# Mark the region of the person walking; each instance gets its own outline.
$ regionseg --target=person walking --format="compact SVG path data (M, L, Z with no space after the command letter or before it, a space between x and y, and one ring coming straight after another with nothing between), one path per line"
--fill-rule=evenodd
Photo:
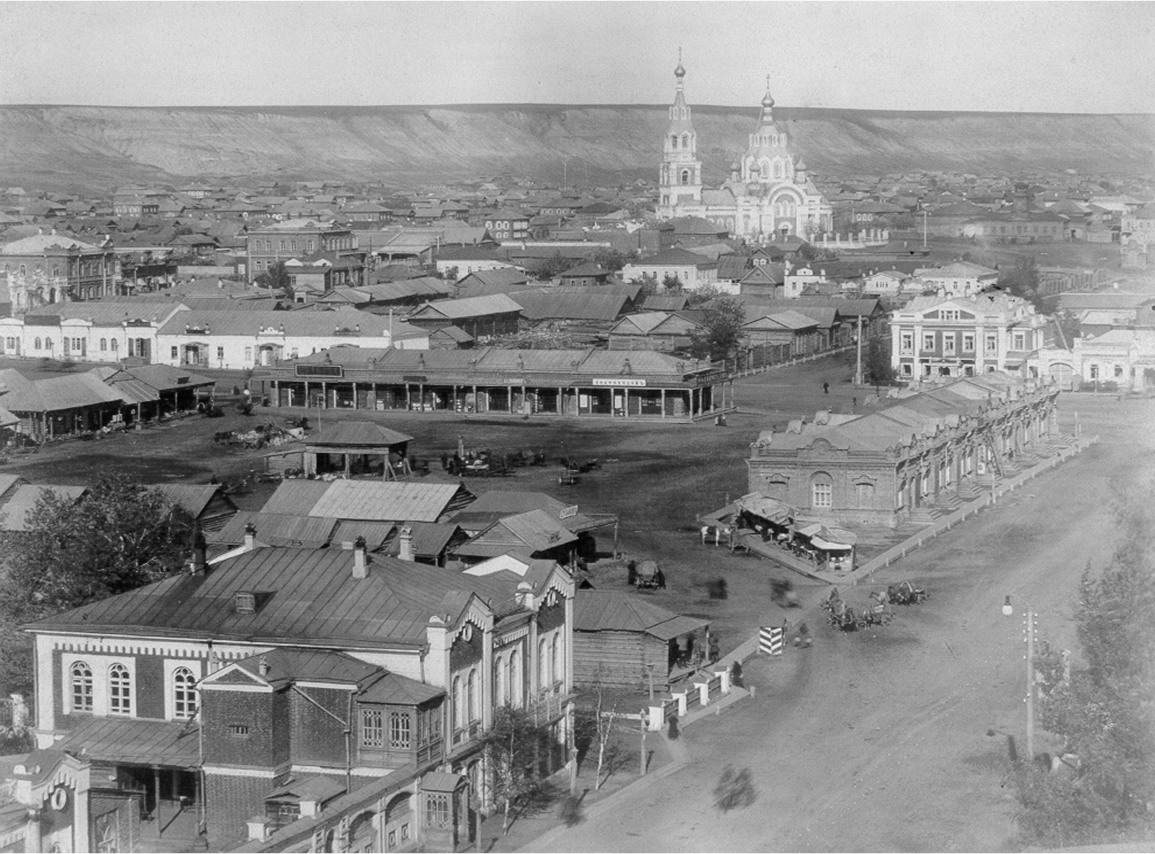
M824 394L828 394L829 390L829 383L825 380L822 385L823 385Z

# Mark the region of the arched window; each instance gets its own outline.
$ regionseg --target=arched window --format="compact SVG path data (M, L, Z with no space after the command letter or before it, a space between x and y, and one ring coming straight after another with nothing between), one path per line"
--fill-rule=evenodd
M51 338L44 338L45 344L45 349L51 350L53 347L53 343Z
M19 268L19 273L21 277L27 276L27 268L25 264L21 264Z
M465 717L465 699L462 686L462 681L460 676L455 676L452 685L452 707L451 711L452 717L452 730L458 730L464 725Z
M671 146L674 150L678 148L678 139L677 135L671 135Z
M521 665L519 651L515 649L509 654L509 683L510 705L514 707L520 707L523 689L522 688Z
M130 672L123 664L112 664L109 669L109 715L131 715L133 710L132 705L132 689Z
M818 472L811 477L811 492L812 508L831 508L833 504L833 493L832 480L829 474L822 472Z
M546 638L540 638L538 645L538 691L544 690L550 684L549 673L549 661L547 653Z
M194 716L196 708L196 699L195 678L192 671L184 667L179 667L173 673L172 681L173 699L173 717L177 719L190 719Z
M71 712L93 712L93 676L91 668L84 662L76 662L70 667L71 689Z
M508 659L505 657L498 657L495 662L494 673L494 703L495 707L501 707L507 705L508 667Z
M783 166L781 160L774 160L774 178L783 178Z
M103 352L107 350L107 338L100 338L100 350Z
M761 174L763 179L768 180L771 176L771 168L769 162L765 160L761 162Z
M689 134L682 134L682 148L689 148Z
M110 342L110 347L112 351L118 351L118 340L114 338Z
M551 655L552 659L551 674L553 682L558 682L563 679L564 671L564 667L561 660L562 650L559 635L555 634L551 643Z
M41 349L41 340L38 336L34 341L34 349L38 350Z
M684 169L681 173L681 185L688 185L690 182L690 170Z
M475 667L469 671L467 687L468 695L468 720L471 722L479 720L481 716L480 709L480 694L478 686L477 671Z

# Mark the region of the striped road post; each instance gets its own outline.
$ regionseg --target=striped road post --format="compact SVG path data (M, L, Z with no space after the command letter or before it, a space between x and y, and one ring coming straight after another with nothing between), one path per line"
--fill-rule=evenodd
M760 627L759 636L759 650L762 654L775 655L782 655L784 648L784 644L785 626L777 627Z

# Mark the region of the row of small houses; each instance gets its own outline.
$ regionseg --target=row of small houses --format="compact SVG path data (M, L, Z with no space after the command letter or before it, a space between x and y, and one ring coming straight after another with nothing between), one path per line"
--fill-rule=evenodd
M6 441L17 444L16 436L21 436L38 443L76 434L99 435L113 429L121 429L178 413L195 410L200 402L211 394L216 381L181 369L160 365L144 365L135 367L103 366L87 372L33 380L12 369L0 369L0 434L6 435Z
M465 349L532 329L567 334L584 343L606 343L612 349L677 351L689 346L691 333L702 326L703 311L683 308L641 311L640 289L611 287L537 289L428 302L404 313L362 311L348 303L322 311L315 307L292 311L253 307L242 301L224 300L179 301L119 300L53 305L22 317L0 318L0 355L110 364L129 358L148 364L241 370L293 360L343 345L414 350ZM806 355L853 341L859 317L866 324L868 337L879 329L885 313L880 300L803 297L789 300L740 297L745 309L747 338L752 346L770 343L790 346L792 355Z

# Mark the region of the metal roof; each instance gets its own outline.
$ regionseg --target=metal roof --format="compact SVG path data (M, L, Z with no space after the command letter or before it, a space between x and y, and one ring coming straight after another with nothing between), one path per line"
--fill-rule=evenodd
M682 616L626 592L614 591L582 590L574 600L574 632L620 631L645 632L664 641L710 626L710 621Z
M462 299L443 300L424 304L409 316L415 319L431 319L439 316L451 320L458 320L490 315L521 312L521 306L506 294L498 293Z
M31 412L53 412L70 409L77 409L109 403L124 403L121 395L107 386L97 377L90 373L82 373L29 381L22 377L23 385L9 383L16 371L3 371L0 379L10 390L0 398L0 404L14 413Z
M199 726L186 722L174 722L153 720L98 717L80 721L66 738L54 745L56 749L69 751L94 760L133 764L173 766L192 770L199 767Z
M298 479L282 481L262 508L262 513L306 517L320 498L329 488L329 482Z
M329 311L252 311L238 312L223 310L190 310L174 316L160 327L157 334L170 335L194 334L190 330L204 330L195 334L210 336L255 336L263 330L271 329L288 336L324 337L347 333L352 340L370 338L384 338L389 334L390 318L346 307L339 307ZM414 333L420 332L398 320L393 320L393 334L397 335L403 331Z
M356 421L341 421L334 423L326 424L318 434L310 438L306 443L306 448L311 451L314 446L363 446L375 448L389 447L411 441L413 437L372 422Z
M545 551L576 542L577 536L543 510L535 509L500 519L468 543L458 548L455 553L467 556L492 556L503 551L515 550L533 553Z
M223 490L220 484L155 484L148 487L159 492L172 503L189 513L194 519L200 516L209 504Z
M221 562L205 575L180 575L31 623L30 631L62 631L105 634L120 633L138 636L231 639L256 644L313 645L384 648L400 646L419 647L425 643L425 628L431 616L440 615L454 623L475 594L500 613L516 611L516 579L477 578L442 568L375 555L369 556L366 578L353 577L354 558L349 550L258 548ZM258 593L258 604L255 613L238 613L234 606L236 592Z
M219 532L206 532L206 539L213 543L234 546L242 545L245 541L245 529L251 523L256 530L256 539L266 545L301 548L323 548L333 539L338 520L332 518L264 512L242 511L232 516Z
M451 505L470 493L458 484L450 484L348 480L330 482L329 488L317 501L308 514L314 516L329 516L337 518L383 521L416 521L435 522L451 509Z
M615 320L625 311L629 303L629 298L621 294L590 293L567 290L540 289L531 292L523 291L511 295L512 299L521 306L523 315L529 320L568 319L609 321Z

